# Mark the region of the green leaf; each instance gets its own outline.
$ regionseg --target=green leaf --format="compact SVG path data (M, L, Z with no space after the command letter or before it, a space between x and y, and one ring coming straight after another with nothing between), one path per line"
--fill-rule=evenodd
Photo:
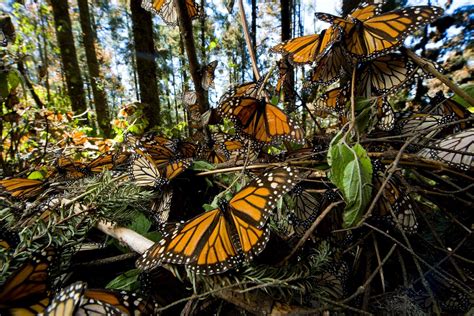
M137 214L139 215L135 217L133 222L129 225L129 228L142 235L148 232L151 226L151 224L150 220L148 220L146 216L142 214Z
M460 96L456 94L451 98L455 101L459 103L466 108L468 108L471 112L473 111L469 109L471 106L469 103ZM474 98L474 84L472 84L462 85L461 89L465 92L470 96Z
M328 161L331 166L329 177L331 181L343 194L346 205L344 212L344 225L347 227L353 226L361 216L362 212L366 209L371 197L371 190L372 166L370 160L364 148L359 143L351 148L342 138L341 132L332 140L328 156Z
M200 160L196 161L194 161L193 164L190 169L198 171L206 171L215 169L215 166L212 164L208 162Z
M44 178L44 176L42 172L40 171L34 171L28 175L28 179L37 180L45 179Z
M332 156L331 151L332 153L332 148L337 145L340 141L343 135L342 131L339 131L331 141L327 156L327 160L329 165L331 166L332 164Z
M0 72L0 96L3 98L7 98L10 93L13 89L14 89L21 83L21 79L17 71L13 70L8 71L10 72Z
M352 160L354 156L352 152L351 153L351 148L347 145L345 141L340 140L336 143L331 144L328 156L328 160L331 167L329 177L333 184L334 184L340 189L342 189L343 185L344 171L347 164Z
M129 270L110 281L106 286L106 288L110 289L127 290L129 291L134 290L138 287L138 278L141 272L141 270L137 269L131 269L133 270Z
M360 218L362 213L366 208L371 198L372 189L371 185L372 173L373 172L371 162L364 148L360 144L356 144L352 149L353 153L355 154L354 159L347 164L344 170L342 191L346 202L346 207L344 211L344 224L347 228L353 226Z
M207 49L209 51L211 51L217 47L217 43L215 41L211 41L208 46Z

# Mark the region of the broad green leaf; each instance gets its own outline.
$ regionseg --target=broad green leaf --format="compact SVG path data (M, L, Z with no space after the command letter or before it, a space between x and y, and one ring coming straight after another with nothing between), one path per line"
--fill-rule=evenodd
M17 71L11 70L8 72L0 72L0 95L2 98L6 98L10 94L11 90L16 88L21 82L20 76L19 75Z
M329 176L330 180L341 190L343 185L344 171L346 166L350 161L354 159L354 155L351 151L351 148L343 141L341 141L336 144L333 144L330 148L331 164L331 170Z
M355 154L354 159L347 164L344 170L342 191L346 202L346 207L344 211L344 224L347 228L353 226L360 218L362 213L366 208L371 198L372 189L371 185L372 173L373 172L371 162L364 148L360 144L356 144L351 150Z
M351 148L342 138L342 134L338 134L331 143L328 155L328 161L331 166L329 177L331 181L343 194L346 205L344 213L344 223L346 227L354 225L360 217L362 213L365 209L371 197L371 186L372 168L370 159L362 146L358 144Z
M327 156L327 160L329 165L331 166L332 164L332 156L331 152L333 147L340 142L341 139L343 135L342 131L339 131L333 139L331 140L330 145Z

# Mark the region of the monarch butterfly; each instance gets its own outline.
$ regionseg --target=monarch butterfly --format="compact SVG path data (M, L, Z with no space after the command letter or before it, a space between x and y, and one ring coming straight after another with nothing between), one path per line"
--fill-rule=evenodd
M183 100L184 104L188 106L195 105L197 102L197 93L194 91L185 91L183 95Z
M444 130L443 126L454 119L450 116L433 115L421 113L412 113L408 112L397 115L397 120L394 131L396 134L409 136L418 135L420 136L415 140L419 144L425 144L442 131Z
M349 85L344 86L339 88L335 88L328 91L324 93L321 97L317 99L314 106L315 110L328 113L334 113L341 114L344 112L345 106L349 98Z
M0 230L0 248L4 249L5 250L9 250L16 247L19 243L20 239L17 233L14 232L3 227ZM1 264L1 259L0 262Z
M338 43L333 46L331 50L327 51L319 60L313 68L310 75L309 82L324 85L329 85L333 83L341 77L345 72L345 65L350 63L344 54L343 49L339 43Z
M287 56L288 60L294 64L304 64L316 62L333 46L333 44L339 41L342 33L340 27L332 26L327 29L323 30L320 34L308 35L292 39L274 46L271 50L275 52L280 53Z
M136 152L133 157L133 159L129 167L129 174L133 181L139 186L148 186L157 188L162 186L181 173L191 165L191 159L170 161L160 168L156 165L151 156L143 150L136 148Z
M425 277L431 292L432 293L427 293L426 289L417 287L415 288L410 288L406 290L408 297L416 304L429 313L434 310L433 298L437 301L438 305L437 312L441 307L441 314L469 314L469 310L472 309L472 295L469 290L464 290L455 285L452 279L442 278L431 272L427 272ZM469 271L462 271L465 269L461 269L461 271L469 273Z
M172 26L176 26L178 23L178 16L175 5L173 0L142 0L141 6L146 10L151 12L160 16L167 25ZM202 8L192 0L186 0L186 6L188 14L190 19L194 19L198 18L202 16Z
M221 104L218 108L220 115L231 119L236 125L240 132L260 142L267 143L271 143L279 139L289 140L297 142L304 142L304 131L289 118L285 113L275 106L267 102L263 99L258 99L250 97L235 97Z
M0 180L0 184L12 197L22 199L32 198L37 196L43 192L47 185L47 183L43 180L39 180L24 178L12 178L8 179Z
M135 146L144 148L147 154L149 154L157 166L160 167L175 160L191 158L197 154L198 146L190 142L183 141L178 139L169 139L165 137L157 135L150 135L141 138L140 140L135 142Z
M169 217L171 206L173 195L173 190L168 187L164 187L160 192L158 197L152 201L150 208L152 214L158 224L163 224L167 222Z
M101 173L104 169L111 170L117 166L122 164L126 162L129 157L129 153L106 153L101 155L93 160L88 164L87 164L85 168L88 172L93 173Z
M364 97L369 97L373 95L384 95L388 93L393 92L417 77L418 77L417 72L418 68L410 61L406 55L398 53L391 53L361 64L358 70L360 74L357 86L357 95Z
M421 112L445 116L449 116L453 117L453 120L463 120L471 117L472 113L463 106L451 98L445 98L443 92L439 91L435 97L431 99L430 104L421 110ZM454 131L457 132L460 130L463 130L467 128L472 127L472 122L461 122L457 125L455 125Z
M188 118L189 124L191 128L195 128L197 129L202 127L203 126L202 121L202 116L200 111L199 106L197 103L197 93L194 91L186 91L183 96L183 101L188 113Z
M386 98L382 97L378 97L375 102L377 112L377 117L378 119L376 127L383 131L390 131L394 129L395 125L395 114L392 107Z
M474 127L466 130L453 134L441 139L429 143L430 146L435 148L425 148L419 151L416 155L426 158L445 162L450 165L463 170L468 170L474 166Z
M179 223L165 231L163 239L147 250L137 262L137 267L144 270L150 270L163 263L185 264L197 273L210 275L224 272L239 265L242 260L249 260L263 250L269 238L269 230L264 227L268 218L278 199L292 188L298 182L298 171L289 167L271 169L252 181L235 195L228 203L217 208L197 216L183 223Z
M200 148L200 152L198 156L205 160L215 164L220 164L228 162L235 164L243 163L246 159L248 163L256 160L260 149L258 145L250 140L245 140L237 136L234 136L222 133L214 133L210 135L208 143ZM249 142L251 143L249 148Z
M63 155L58 157L55 163L56 170L60 176L66 180L76 180L90 175L90 172L87 167L87 164L72 159Z
M293 85L293 69L289 61L285 58L281 58L277 63L278 68L279 72L279 76L276 87L275 86L275 91L278 95L282 94L282 100L284 101L286 94L290 94L288 98L294 97L294 93L292 85Z
M402 9L396 10L381 14L381 5L369 4L363 3L344 18L324 13L315 13L316 17L324 21L329 22L342 28L344 36L344 45L347 51L353 56L361 60L368 60L385 54L393 50L403 43L404 39L411 34L418 28L425 24L430 23L443 14L442 8L427 6L415 6Z
M218 64L217 60L208 64L201 70L202 78L202 86L204 90L209 90L209 88L214 88L215 70Z
M396 223L398 222L403 230L408 233L415 233L418 227L418 223L416 217L413 204L411 199L407 193L402 191L406 188L399 179L401 176L399 172L395 172L392 176L386 186L384 187L382 195L378 199L376 207L380 217L373 217L376 220L388 221L388 224L396 227ZM380 189L384 180L382 163L378 160L373 162L374 167L373 180L373 189L374 197ZM396 217L396 221L392 215L392 211Z
M290 212L289 216L290 220L290 224L292 225L297 236L303 236L306 231L311 225L315 220L320 209L320 204L315 196L306 190L300 185L296 185L291 192L287 195L287 199L286 199L288 207L290 207Z
M349 268L346 262L341 261L336 263L325 270L320 276L316 278L316 283L319 289L321 287L321 291L325 292L333 298L336 299L341 299L345 297L347 293L347 289L349 276Z
M4 282L0 288L0 314L27 315L36 315L45 309L49 302L49 273L50 265L55 254L54 250L50 249L46 249L41 254L36 254L15 272Z
M145 300L132 292L121 291L121 292L102 289L88 289L86 283L80 281L69 285L58 292L54 297L49 305L46 309L44 315L52 316L73 315L153 315L158 306L151 301Z
M221 104L229 101L230 99L238 97L248 97L257 98L262 87L264 78L262 75L261 79L256 82L249 82L234 86L228 89L221 97L218 104Z

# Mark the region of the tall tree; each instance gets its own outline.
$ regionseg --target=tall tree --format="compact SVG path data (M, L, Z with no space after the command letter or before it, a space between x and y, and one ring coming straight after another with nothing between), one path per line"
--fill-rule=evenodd
M92 91L97 116L97 120L100 128L103 132L105 136L109 137L111 135L110 116L105 89L101 83L102 76L101 75L95 47L96 39L91 24L90 14L87 0L78 0L80 19L86 56Z
M78 113L84 113L87 109L84 88L74 43L71 20L69 14L68 1L60 0L51 0L50 2L52 7L56 30L57 39L60 50L62 63L66 81L68 91L71 101L72 110Z
M140 5L141 1L130 1L132 20L132 25L135 47L135 53L137 65L137 70L141 102L146 104L144 110L151 127L160 123L160 105L157 80L157 70L155 62L152 21L151 13L143 9Z
M280 71L286 72L285 80L283 84L283 89L284 101L289 111L293 110L295 105L294 82L294 69L292 65L285 59L279 63ZM292 21L292 0L281 0L281 38L282 42L290 39L292 35L291 31Z

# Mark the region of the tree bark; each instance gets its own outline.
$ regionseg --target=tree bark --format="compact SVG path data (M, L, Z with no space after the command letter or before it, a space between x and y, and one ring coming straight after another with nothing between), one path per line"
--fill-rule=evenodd
M100 128L106 137L110 137L112 131L110 124L111 119L107 102L107 98L104 86L100 84L102 78L99 67L95 46L95 39L93 30L91 24L90 14L87 0L78 0L79 11L80 15L80 21L88 68L94 101L98 124Z
M290 111L294 110L295 103L294 82L294 68L287 60L283 61L286 71L286 78L283 84L282 91L283 89L283 100L285 104L287 109ZM292 34L291 32L292 0L281 0L281 38L282 42L290 39Z
M189 65L191 76L192 77L197 95L200 112L203 113L209 109L209 104L204 90L202 87L202 80L201 67L197 59L196 51L193 34L192 22L189 16L185 0L174 0L179 19L179 26L181 34L182 34L187 55L189 61Z
M256 22L257 18L257 12L256 0L251 0L251 32L250 32L252 47L253 51L258 55L257 53L256 40L257 26ZM254 73L253 77L253 81L258 81Z
M157 80L157 69L154 56L153 30L151 13L145 10L141 6L141 1L133 0L130 4L132 16L132 26L134 38L135 55L136 59L139 88L141 102L145 103L144 113L149 121L149 128L160 124L160 104Z
M78 114L84 113L87 109L84 87L76 52L72 30L72 26L68 9L68 1L60 0L51 0L50 2L52 6L58 44L60 49L61 58L65 76L68 93L70 97L72 110Z

